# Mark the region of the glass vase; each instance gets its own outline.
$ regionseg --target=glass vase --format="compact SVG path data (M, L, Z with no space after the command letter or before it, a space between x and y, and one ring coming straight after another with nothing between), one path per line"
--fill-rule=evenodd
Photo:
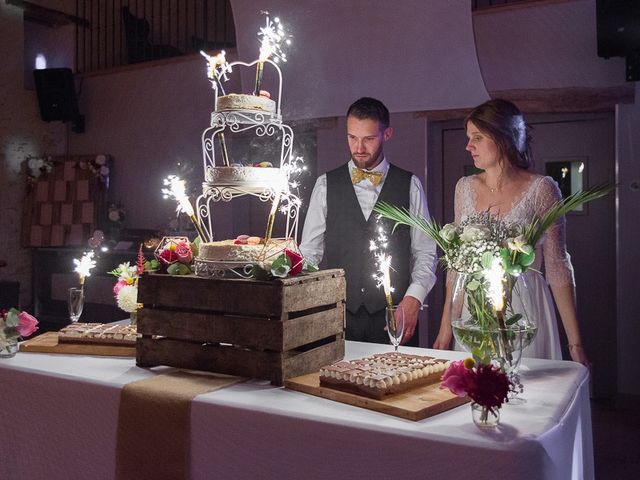
M0 342L0 358L10 358L15 356L19 349L18 339L7 339Z
M135 326L137 325L137 322L138 312L136 311L132 312L130 312L130 325Z
M500 417L500 412L497 408L492 410L479 404L472 402L471 405L472 418L475 425L481 429L491 429L495 428L499 425Z

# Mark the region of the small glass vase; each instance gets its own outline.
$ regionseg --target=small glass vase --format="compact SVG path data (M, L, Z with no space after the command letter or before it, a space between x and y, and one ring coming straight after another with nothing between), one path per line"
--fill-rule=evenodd
M0 343L0 358L11 358L15 356L19 349L18 339L6 339Z
M500 417L500 413L499 409L495 409L491 410L488 408L474 402L471 403L472 418L475 425L481 429L491 429L495 428L499 425Z
M130 312L130 325L135 326L137 325L137 322L138 312L136 311L132 312Z

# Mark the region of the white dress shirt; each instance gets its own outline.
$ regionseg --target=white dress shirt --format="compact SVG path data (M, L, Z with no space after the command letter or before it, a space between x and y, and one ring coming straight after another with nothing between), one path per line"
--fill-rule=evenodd
M322 261L324 254L327 211L327 185L326 174L322 174L317 180L312 193L305 221L300 249L305 258L317 265ZM420 230L411 227L410 231L411 253L411 282L404 296L412 296L422 303L436 281L436 244L430 237ZM384 174L380 185L374 186L367 178L353 186L356 196L366 220L370 217L384 184L389 167L386 158L371 171L379 171ZM410 213L421 215L430 220L425 194L419 179L414 174L411 179L410 192ZM350 159L348 166L350 174L355 167L354 162ZM375 267L372 259L372 275ZM360 239L368 243L370 239Z

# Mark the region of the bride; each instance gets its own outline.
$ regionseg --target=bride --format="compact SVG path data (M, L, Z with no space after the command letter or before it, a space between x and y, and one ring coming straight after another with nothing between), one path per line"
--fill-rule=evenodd
M540 216L555 202L561 199L560 190L553 179L529 171L532 160L529 129L519 109L511 102L495 98L475 108L465 119L468 142L466 148L470 153L477 168L482 169L483 173L461 178L456 185L454 202L455 220L458 224L470 215L488 210L510 223L528 224L535 215ZM534 341L524 352L524 356L553 359L562 359L557 322L553 302L554 298L567 336L571 359L589 367L587 355L582 344L576 311L575 284L572 266L565 242L565 219L563 218L549 228L536 250L536 260L532 268L540 271L544 259L545 280L539 275L534 275L533 287L537 310L538 332ZM447 279L446 297L439 332L433 347L437 349L449 349L452 338L450 311L452 279L451 273Z

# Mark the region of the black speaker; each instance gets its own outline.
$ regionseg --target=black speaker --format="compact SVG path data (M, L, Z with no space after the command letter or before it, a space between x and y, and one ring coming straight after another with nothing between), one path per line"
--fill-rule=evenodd
M65 122L78 120L79 115L78 105L73 74L70 68L50 68L46 69L38 69L33 71L41 115L42 120L47 122L54 121L61 121Z
M640 50L640 0L596 0L597 33L597 50L598 56L606 58L613 57L626 57L629 53Z

